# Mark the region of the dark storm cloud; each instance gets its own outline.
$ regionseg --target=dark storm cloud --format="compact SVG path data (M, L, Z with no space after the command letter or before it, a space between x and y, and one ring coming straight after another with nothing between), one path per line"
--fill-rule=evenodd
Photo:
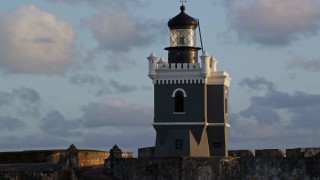
M79 128L80 121L74 120L66 120L64 116L58 111L51 111L53 112L49 112L46 116L42 118L39 126L41 130L42 130L48 134L50 135L57 136L74 136L79 137L83 135L80 131L72 131L75 129Z
M149 107L142 106L137 104L128 104L121 100L113 100L111 101L102 102L96 103L92 103L82 107L84 124L84 126L90 128L94 128L108 126L150 126L152 122L153 114L153 109Z
M279 1L269 0L241 1L237 0L224 1L228 12L228 18L231 28L238 34L239 40L243 41L256 43L261 45L276 46L288 45L295 40L299 39L299 36L308 36L316 34L319 30L320 26L320 3L316 0L304 0L303 3L299 0L283 0Z
M320 60L314 59L308 60L302 57L295 57L294 59L289 62L289 67L292 68L299 68L304 70L308 72L315 72L320 71Z
M0 130L6 130L11 131L20 129L25 127L25 123L19 120L20 119L13 118L9 116L0 116Z

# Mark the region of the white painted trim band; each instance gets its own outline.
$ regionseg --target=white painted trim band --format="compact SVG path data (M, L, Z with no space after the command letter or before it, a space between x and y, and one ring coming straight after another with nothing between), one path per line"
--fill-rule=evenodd
M226 123L213 123L197 122L164 122L160 123L153 123L151 124L155 126L170 125L199 125L214 126L225 126L229 128L231 127L230 124Z
M225 126L229 128L231 127L231 125L227 123L206 123L207 126Z
M163 123L164 122L160 123L152 123L152 125L206 125L206 123L204 122L167 122Z

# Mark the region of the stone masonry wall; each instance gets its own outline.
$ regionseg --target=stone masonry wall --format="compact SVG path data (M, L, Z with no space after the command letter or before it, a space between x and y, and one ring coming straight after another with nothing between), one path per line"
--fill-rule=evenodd
M233 158L235 157L228 158L210 157L212 158L173 157L171 158L143 158L117 159L117 165L114 171L114 175L115 179L130 180L148 180L154 179L169 180L173 179L180 180L188 180L192 179L205 180L219 180L223 179L244 180L249 179L247 180L282 179L310 179L318 180L320 177L320 157L298 158Z
M0 164L5 164L24 163L44 163L46 162L46 158L52 154L58 153L65 152L65 150L37 150L33 151L29 151L11 152L0 152Z
M73 173L70 169L62 169L59 165L53 164L38 163L36 164L0 164L0 179L3 180L74 180L75 178L74 174Z
M0 155L0 164L7 164L28 163L51 163L55 164L59 163L61 159L63 159L66 155L66 150L37 150L36 151L32 151L10 152L1 152ZM109 157L109 152L105 151L87 150L78 150L78 161L79 167L85 167L99 165L103 165L105 160ZM122 157L133 157L133 153L131 152L124 152Z
M242 156L240 157L211 157L207 158L193 157L181 157L159 158L140 158L116 159L114 171L114 175L115 179L136 180L147 180L151 179L156 180L158 179L165 180L175 179L180 180L188 180L192 179L203 180L219 180L223 179L242 180L270 180L268 179L277 180L295 179L316 180L320 179L320 148L298 148L287 150L287 155L280 150L275 149L267 150L258 150L254 153L247 150L237 151L233 151L228 154Z

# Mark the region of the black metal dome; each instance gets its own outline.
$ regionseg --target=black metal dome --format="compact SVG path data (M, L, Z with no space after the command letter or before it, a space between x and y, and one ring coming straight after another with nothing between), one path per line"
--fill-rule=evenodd
M185 11L185 7L183 4L180 8L181 12L176 16L168 21L168 25L170 29L196 29L198 25L198 24L197 20L192 17L188 15L183 11Z

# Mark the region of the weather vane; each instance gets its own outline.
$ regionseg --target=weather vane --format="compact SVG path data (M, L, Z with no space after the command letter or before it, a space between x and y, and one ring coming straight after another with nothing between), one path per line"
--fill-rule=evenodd
M181 0L179 1L183 4L182 5L184 5L184 3L188 2L185 0Z

